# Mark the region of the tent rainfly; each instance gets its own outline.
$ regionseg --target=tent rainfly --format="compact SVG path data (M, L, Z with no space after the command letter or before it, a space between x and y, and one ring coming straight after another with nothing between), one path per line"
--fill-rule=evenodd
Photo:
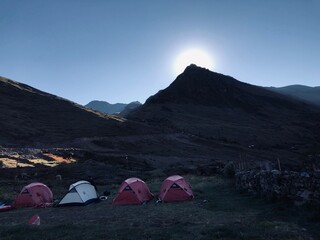
M124 181L123 181L119 189L117 196L113 199L113 203L111 204L120 205L141 204L142 204L149 201L153 199L154 196L153 196L145 182L138 178L130 178Z
M171 176L164 180L160 189L160 193L158 197L161 201L166 202L173 202L191 200L195 197L194 196L191 187L191 186L183 177L176 175L172 176Z
M51 190L44 184L37 182L29 184L23 187L20 193L15 200L12 205L14 207L45 207L49 205L53 204L53 195Z
M93 202L99 201L98 196L98 195L95 188L90 182L86 181L79 181L70 185L68 193L65 195L59 203L58 206L68 206L83 205L87 205Z

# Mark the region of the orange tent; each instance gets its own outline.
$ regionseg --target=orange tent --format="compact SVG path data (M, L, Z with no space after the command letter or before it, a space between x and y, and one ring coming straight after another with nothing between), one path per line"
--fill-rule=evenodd
M176 175L172 176L171 176L164 180L160 189L159 199L164 202L172 202L190 200L194 198L193 192L192 191L191 186L183 177Z
M147 202L153 199L153 195L150 191L148 187L145 182L138 178L129 178L122 183L120 187L117 195L113 200L113 204L118 205L140 204Z
M20 193L17 197L13 204L14 207L44 207L53 203L53 195L50 189L44 184L37 182L28 185L24 187L23 188Z

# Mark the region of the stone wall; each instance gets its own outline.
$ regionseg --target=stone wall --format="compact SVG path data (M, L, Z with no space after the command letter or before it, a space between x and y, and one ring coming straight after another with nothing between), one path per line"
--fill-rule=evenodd
M285 171L281 172L277 170L270 171L251 171L239 172L235 174L236 182L236 186L240 189L245 189L255 194L274 199L288 199L294 201L295 205L312 204L320 204L320 172L299 172Z

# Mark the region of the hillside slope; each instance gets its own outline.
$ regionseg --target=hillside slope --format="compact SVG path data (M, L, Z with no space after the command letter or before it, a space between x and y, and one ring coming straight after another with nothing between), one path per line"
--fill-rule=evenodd
M0 114L0 144L17 143L23 143L28 144L37 142L40 143L57 142L82 137L89 137L107 135L113 134L119 131L118 125L122 122L122 119L92 111L72 102L44 92L38 90L29 86L1 77L0 80Z

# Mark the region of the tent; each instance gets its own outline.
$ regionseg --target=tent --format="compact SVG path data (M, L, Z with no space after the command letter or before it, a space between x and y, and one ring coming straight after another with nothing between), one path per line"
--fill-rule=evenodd
M191 186L183 177L176 175L172 176L171 176L164 180L160 189L160 193L158 197L161 201L166 202L172 202L190 200L194 198L193 192L192 191Z
M0 201L0 212L4 211L8 211L12 209L12 206L11 205L7 205L6 203Z
M140 204L147 202L153 199L153 195L150 191L148 187L145 182L138 178L129 178L122 183L120 187L117 195L113 200L113 204L118 205Z
M58 206L63 206L82 205L86 205L99 200L97 192L95 186L93 186L90 182L86 181L79 181L70 185L68 193L65 195L59 203Z
M12 205L15 207L44 207L53 204L53 195L51 190L44 184L37 182L35 182L23 187L23 188L20 193L15 200Z

